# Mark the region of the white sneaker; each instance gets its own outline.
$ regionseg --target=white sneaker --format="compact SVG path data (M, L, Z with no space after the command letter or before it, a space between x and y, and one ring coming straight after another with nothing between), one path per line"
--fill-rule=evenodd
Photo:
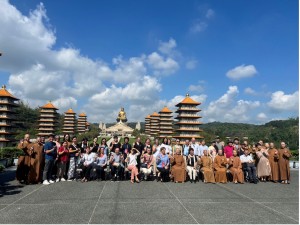
M68 179L67 181L74 181L72 179Z
M60 179L58 178L57 177L56 182L60 182Z
M55 182L53 180L49 180L49 181L51 184Z
M67 181L63 178L61 178L61 181Z
M45 185L49 185L50 183L46 180L44 180L43 183Z

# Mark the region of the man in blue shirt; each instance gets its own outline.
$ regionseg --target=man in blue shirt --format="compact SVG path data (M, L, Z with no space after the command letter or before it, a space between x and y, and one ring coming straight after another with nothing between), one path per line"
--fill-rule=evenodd
M51 134L49 137L48 142L45 143L44 148L45 160L45 164L43 174L43 184L46 185L47 185L54 182L51 178L54 161L56 159L57 149L56 144L57 143L53 142L54 138L54 135Z

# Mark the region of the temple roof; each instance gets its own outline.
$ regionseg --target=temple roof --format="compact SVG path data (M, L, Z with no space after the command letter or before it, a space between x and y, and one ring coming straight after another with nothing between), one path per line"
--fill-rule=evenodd
M67 114L76 114L71 107L70 109L65 112Z
M182 104L187 104L198 105L202 103L200 103L195 101L191 98L190 97L188 93L185 98L179 103L175 106L180 106Z
M84 113L79 114L80 117L86 117L86 114Z
M59 109L55 107L51 102L50 100L48 103L41 107L42 108L50 109L54 109L58 110Z
M125 124L124 123L120 123L120 122L106 129L106 132L129 132L129 133L133 132L134 129L133 129Z
M18 98L14 97L11 93L6 90L6 86L4 84L0 90L0 96L3 97L8 97L12 98L16 100L20 100Z
M151 117L151 115L150 114L145 117L150 119Z
M165 107L159 112L162 113L172 113L172 112L169 108Z
M155 112L150 116L154 117L152 116L157 117L155 116L159 117L159 114L156 112Z

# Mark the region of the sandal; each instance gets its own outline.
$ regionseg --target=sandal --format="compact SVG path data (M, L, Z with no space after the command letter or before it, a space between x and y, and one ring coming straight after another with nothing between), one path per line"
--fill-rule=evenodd
M131 180L131 183L134 184L134 180Z

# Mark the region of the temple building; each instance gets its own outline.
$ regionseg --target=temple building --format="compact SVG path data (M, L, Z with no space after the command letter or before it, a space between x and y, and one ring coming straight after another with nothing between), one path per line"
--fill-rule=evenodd
M76 113L70 108L69 110L65 112L64 120L63 133L66 134L74 135L76 131Z
M159 125L160 117L158 113L156 112L154 112L154 113L150 115L150 134L153 138L154 137L158 136L159 132Z
M44 105L45 106L40 107L40 114L38 122L38 136L47 136L51 134L55 134L56 130L57 132L58 117L57 108L50 102Z
M173 131L173 127L172 112L169 108L165 107L159 112L159 136L160 138L167 137L172 137Z
M146 116L145 119L145 134L150 135L150 122L151 118L150 114Z
M86 132L87 130L87 117L85 113L82 113L78 115L77 128L78 133L81 134Z
M201 130L199 125L203 123L197 120L202 117L197 114L201 111L201 110L196 107L202 103L197 102L190 98L188 94L187 94L185 98L179 103L175 106L178 107L178 108L176 112L178 114L176 118L177 120L176 124L177 128L175 131L176 135L175 134L174 138L179 139L181 144L183 144L186 139L191 139L192 137L196 138L197 142L199 139L203 138L200 134Z
M15 133L15 126L14 122L16 119L15 115L15 111L18 106L17 102L19 99L15 97L10 93L6 90L6 86L4 84L0 90L0 148L5 147L13 146L14 145L16 141L14 137Z

